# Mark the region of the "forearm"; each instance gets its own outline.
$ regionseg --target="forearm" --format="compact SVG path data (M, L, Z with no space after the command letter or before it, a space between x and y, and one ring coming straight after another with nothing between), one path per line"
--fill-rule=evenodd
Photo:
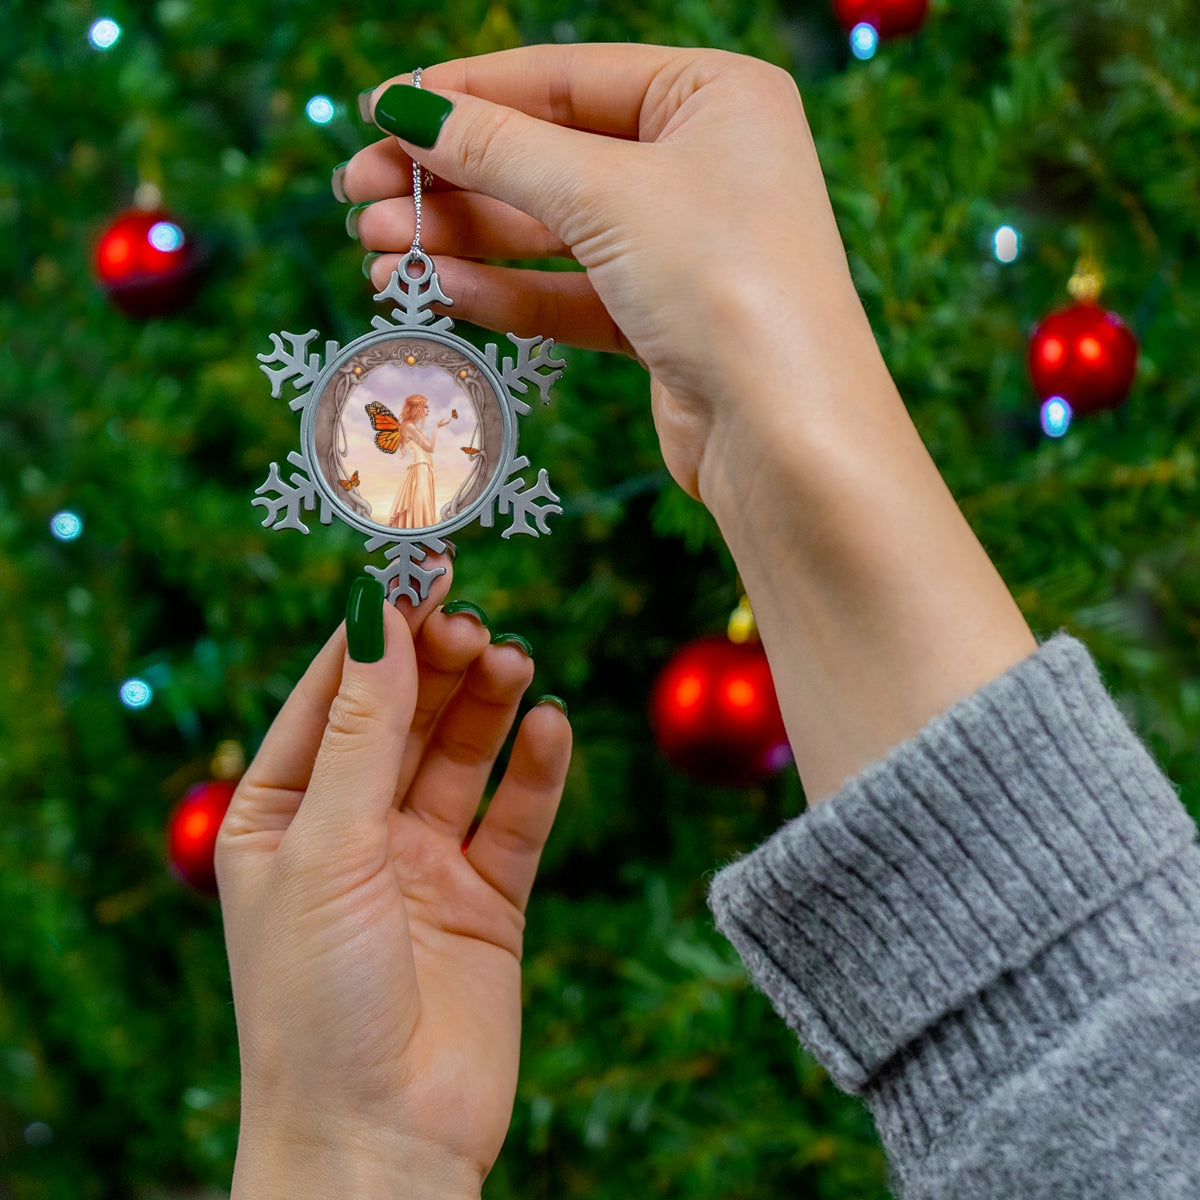
M717 519L750 597L772 667L797 766L813 803L923 726L925 722L1029 654L1036 644L1008 591L960 512L913 427L855 299L843 300L843 313L826 321L838 335L827 340L807 333L803 319L749 331L724 378L731 393L756 396L755 405L721 406L700 470L700 494Z

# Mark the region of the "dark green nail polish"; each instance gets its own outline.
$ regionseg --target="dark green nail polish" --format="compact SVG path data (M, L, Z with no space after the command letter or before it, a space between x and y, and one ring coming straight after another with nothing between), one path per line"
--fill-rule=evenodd
M547 694L538 698L534 703L534 707L540 706L545 704L553 706L557 708L562 712L564 716L568 716L568 708L566 703L562 698L552 694Z
M383 620L384 587L376 578L361 575L353 583L349 595L346 614L346 629L348 652L354 661L364 663L376 662L383 657L385 648Z
M453 615L459 613L467 613L476 617L485 629L489 628L489 620L484 610L472 602L464 600L459 600L443 605L442 612L448 615Z
M409 85L397 84L390 87L379 97L374 109L374 120L377 126L417 146L428 149L435 145L443 125L453 108L452 102L434 93Z
M518 646L528 657L533 658L533 650L529 641L521 635L514 633L496 633L491 638L492 645L505 645L510 644Z
M374 92L375 88L367 88L358 94L356 101L356 106L360 120L368 124L372 123L371 98Z
M331 189L337 201L344 204L350 202L344 188L344 175L349 159L335 166L331 175Z
M456 544L448 539L443 538L444 552L449 558L452 563L456 560L458 549Z
M382 256L382 252L368 252L363 258L361 268L363 276L366 280L371 280L371 267L375 260Z
M363 202L352 206L347 212L345 225L347 234L353 239L358 240L358 223L360 215L364 209L368 208L372 202Z

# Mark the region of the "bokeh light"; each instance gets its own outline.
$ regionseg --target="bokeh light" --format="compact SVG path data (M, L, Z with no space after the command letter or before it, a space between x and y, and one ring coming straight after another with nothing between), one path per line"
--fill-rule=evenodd
M120 694L121 701L128 707L134 709L140 709L145 707L153 700L153 690L149 683L139 678L132 678L127 680L121 685Z
M111 18L104 17L97 20L90 27L88 33L89 40L93 47L102 50L107 50L113 47L121 37L121 27Z
M150 244L157 250L168 253L179 249L185 241L185 236L181 228L172 222L166 221L160 221L152 225L147 234Z
M61 541L72 541L79 537L83 530L83 521L79 515L69 510L64 510L55 514L50 521L50 528L54 537Z
M878 48L879 40L879 34L875 27L867 22L862 22L855 26L850 35L851 50L855 57L863 61L873 58Z
M1045 401L1041 409L1041 425L1047 436L1054 438L1060 438L1066 433L1071 423L1073 414L1070 404L1062 397L1054 396Z
M1020 254L1020 236L1017 230L1008 224L997 228L993 238L993 248L996 259L1003 263L1013 263Z
M320 125L328 124L333 118L335 114L335 107L330 97L323 95L315 95L307 101L305 112L311 122Z

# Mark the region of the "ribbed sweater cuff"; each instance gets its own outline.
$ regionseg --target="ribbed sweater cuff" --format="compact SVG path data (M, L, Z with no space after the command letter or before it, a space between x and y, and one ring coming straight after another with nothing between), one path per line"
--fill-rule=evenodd
M884 1066L931 1027L1139 885L1194 841L1196 830L1170 785L1114 706L1085 647L1061 634L1013 669L929 723L919 734L846 784L835 796L784 827L757 850L718 873L709 895L714 916L778 1011L844 1089L861 1093Z

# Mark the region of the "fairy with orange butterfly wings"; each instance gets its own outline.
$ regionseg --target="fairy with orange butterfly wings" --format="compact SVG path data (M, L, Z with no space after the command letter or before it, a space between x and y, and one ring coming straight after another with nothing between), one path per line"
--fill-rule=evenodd
M375 442L380 451L394 455L405 443L404 425L415 424L428 405L428 400L418 393L406 398L401 419L397 417L387 406L378 401L371 401L364 407L375 432ZM450 418L439 422L439 426L458 418L457 409L452 409Z

